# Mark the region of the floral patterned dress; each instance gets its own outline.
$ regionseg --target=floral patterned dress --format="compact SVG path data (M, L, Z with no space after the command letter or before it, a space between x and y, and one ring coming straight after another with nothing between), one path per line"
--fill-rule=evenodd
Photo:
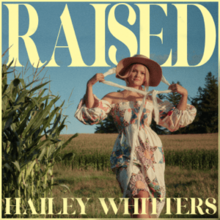
M149 127L154 116L154 106L151 100L146 99L141 117L139 131L137 131L137 124L139 111L142 101L127 101L114 104L110 104L108 101L98 99L94 94L95 103L93 108L88 108L83 104L84 100L82 99L78 105L75 117L83 123L87 125L96 124L111 114L119 133L114 145L110 158L111 168L115 173L122 192L126 191L126 197L132 198L141 190L147 191L150 197L149 210L149 214L153 203L152 202L151 198L157 198L157 215L151 217L159 217L160 214L164 206L166 193L164 177L165 167L165 161L163 147L159 136ZM175 131L190 124L194 119L196 114L196 110L194 106L187 104L186 110L179 110L167 101L162 102L162 101L158 99L159 115L159 125L165 127L171 131ZM128 176L126 171L130 162L131 156L133 160L133 166L132 173L128 186L127 183ZM135 146L131 146L132 141L131 140L135 131L138 136ZM131 155L131 151L132 147L135 147L133 156Z

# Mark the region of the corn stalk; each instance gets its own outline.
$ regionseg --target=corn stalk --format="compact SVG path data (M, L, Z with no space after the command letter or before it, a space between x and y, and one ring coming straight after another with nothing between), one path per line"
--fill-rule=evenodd
M21 197L21 213L23 213L25 207L28 207L27 200L31 198L35 206L38 213L40 212L40 198L51 196L52 196L52 187L57 184L53 182L53 167L60 152L77 134L74 135L65 142L61 142L59 138L60 133L65 126L66 116L62 117L62 109L64 102L59 106L55 105L59 98L58 96L49 95L45 95L45 88L48 82L33 86L38 80L33 80L30 84L26 84L24 78L15 77L9 85L7 82L7 75L12 62L9 66L3 65L2 68L2 177L3 181L2 190L2 200L5 201L5 198L10 197L13 202L16 197ZM11 208L11 215L4 215L5 209L5 202L3 204L3 217L14 217L15 213L15 209ZM18 217L31 217L31 212L27 210L27 215L22 215Z

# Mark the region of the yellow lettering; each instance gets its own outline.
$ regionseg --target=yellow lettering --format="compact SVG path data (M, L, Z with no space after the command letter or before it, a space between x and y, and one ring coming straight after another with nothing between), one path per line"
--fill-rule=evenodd
M111 205L113 210L116 215L120 207L121 203L123 200L123 198L120 198L120 203L118 209L114 201L114 198L109 198L110 205Z
M84 215L86 215L85 211L85 207L90 198L87 198L87 200L85 204L83 203L82 198L76 198L76 199L78 202L81 208L81 213L79 214Z
M121 3L114 5L111 9L109 13L108 20L108 25L110 33L116 38L120 41L126 45L129 50L131 56L135 55L137 53L138 45L136 37L134 33L124 26L117 22L117 21L115 18L115 10L117 6L121 5L125 5L129 9L128 18L127 20L130 25L132 25L135 23L136 19L136 14L133 8L129 5L125 3ZM112 46L110 46L108 53L110 59L116 66L117 64L116 55L117 49L113 44Z
M105 16L105 11L108 5L111 5L109 4L90 4L94 7L95 11L95 61L92 66L110 66L106 63L105 56Z
M47 67L59 67L56 62L55 59L55 52L56 48L68 48L69 50L72 61L70 65L67 67L79 67L79 66L83 67L87 66L84 62L82 58L80 50L76 36L72 22L68 8L67 4L66 4L63 12L61 16L60 15L61 23L60 28L58 34L53 52L51 59L47 65ZM69 46L57 46L57 44L61 28L62 26L63 28L64 34L66 38L67 44Z
M195 65L195 67L200 66L206 63L211 57L214 51L216 42L216 32L215 23L212 16L208 10L203 6L199 4L190 4L196 6L201 11L204 21L205 36L204 51L203 56L199 64Z
M32 35L36 32L38 25L38 15L34 7L28 4L6 4L4 5L8 8L9 14L9 46L14 45L10 48L9 53L9 57L11 57L16 60L16 67L20 67L24 66L20 64L19 59L19 37L24 40L24 42L30 62L36 69L37 66L40 67L47 62L45 61L43 64L40 60L37 50L37 48L34 42L31 38ZM19 36L19 5L24 5L26 8L28 12L29 18L29 27L27 32L25 35L21 35ZM8 64L11 61L10 58Z
M151 36L155 36L160 38L162 43L163 43L163 29L160 30L162 31L158 34L150 34L150 6L155 5L161 7L166 15L167 17L167 4L135 4L138 6L140 13L140 28L139 26L140 34L140 44L139 42L140 48L140 54L142 54L148 57L150 57L150 38Z
M101 204L106 215L108 214L109 209L106 204L105 202L105 198L99 198Z
M157 208L156 198L152 198L152 213L151 214L153 215L157 215L156 206Z
M63 198L63 213L61 214L67 215L68 213L68 207L72 207L72 205L68 205L68 198ZM75 200L73 198L70 199ZM72 214L76 214L74 213L76 212L72 213ZM58 214L60 214L59 212Z
M129 215L129 198L124 198L124 211L123 215Z
M177 201L177 213L175 213L181 215L184 213L181 212L181 208L184 207L186 208L186 205L182 205L181 203L183 202L181 200L183 199L181 198L175 198L173 199ZM188 198L182 198L184 199L187 201L188 201ZM189 214L189 211L186 213L185 214Z
M197 208L200 214L203 215L204 215L204 213L200 206L204 203L203 202L202 199L198 198L199 202L200 203L196 206L195 202L195 198L190 198L191 200L191 213L189 214L195 214L196 216L196 208Z
M53 215L54 214L53 211L53 198L48 198L48 213L49 215Z
M10 207L14 205L10 205L10 202L11 198L6 198L6 210L5 214L8 215L12 214L10 212ZM21 214L20 211L20 198L15 198L16 202L16 206L15 204L16 208L16 213L14 214L20 215Z
M213 198L207 198L205 201L206 206L212 209L214 211L212 212L214 213L210 214L209 209L206 209L206 213L210 215L216 214L215 213L217 212L217 208L216 205L214 205L208 201L210 200L208 199L212 199L214 204L216 204L216 200Z
M116 215L120 207L121 203L123 200L123 198L120 198L120 203L118 209L114 201L114 198L108 198L108 199L113 210ZM99 198L100 201L104 211L107 216L109 209L106 204L105 202L105 198Z
M31 199L31 197L28 201L28 203L30 207L32 215L34 215L38 214L36 211L36 210Z
M166 198L166 213L165 214L169 215L173 214L171 212L171 198Z
M203 56L199 64L195 65L191 65L196 67L204 64L209 60L213 53L215 47L216 39L216 33L215 24L213 19L210 13L204 6L197 4L172 4L176 7L177 11L177 61L174 66L175 67L187 67L191 66L188 64L187 57L187 6L189 5L193 5L197 7L201 12L204 20L205 32L205 40L204 51Z
M39 213L45 215L46 213L46 198L41 198L41 213Z
M140 198L142 202L141 201L142 213L140 214L147 214L146 211L146 199L148 200L150 198L144 198Z
M172 4L176 7L177 11L177 61L174 66L182 66L186 67L189 66L187 59L187 4Z

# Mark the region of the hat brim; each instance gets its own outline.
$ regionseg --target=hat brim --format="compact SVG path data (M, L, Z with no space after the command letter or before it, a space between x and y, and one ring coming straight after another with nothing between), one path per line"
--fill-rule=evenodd
M158 63L150 59L142 57L127 57L129 58L122 59L118 64L116 68L116 77L121 79L125 80L128 76L127 72L131 65L134 64L141 64L147 67L149 71L150 75L150 79L149 86L155 86L159 85L160 82L162 77L162 69Z

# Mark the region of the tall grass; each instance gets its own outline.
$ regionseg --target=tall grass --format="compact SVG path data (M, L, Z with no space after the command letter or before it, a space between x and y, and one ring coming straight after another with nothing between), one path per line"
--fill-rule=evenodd
M202 149L210 150L213 149L218 149L218 136L217 132L212 134L198 134L176 135L158 135L161 139L164 149L164 151L169 150L176 150L183 151L181 150ZM77 151L79 154L82 150L88 153L92 153L97 150L101 153L111 153L113 147L118 134L81 134L71 142L65 149L65 151L69 152L73 150ZM72 135L61 135L60 139L65 140Z
M75 155L73 163L67 160L56 165L54 173L57 181L67 184L71 191L68 195L62 193L56 189L53 190L56 202L55 207L56 212L62 210L62 202L61 198L71 197L78 198L90 198L86 211L86 216L80 215L80 208L75 202L73 208L69 208L68 214L76 209L76 215L71 215L50 216L50 217L73 218L129 218L130 216L123 215L123 205L116 216L111 208L106 216L97 198L117 198L116 199L123 197L114 174L111 172L109 159L117 134L81 134L72 141L66 149L66 152L73 152ZM171 198L186 197L184 198L202 198L204 200L209 197L215 198L217 201L218 195L218 169L210 169L210 167L217 167L218 162L217 158L218 152L218 134L207 134L199 135L195 135L178 135L160 136L163 142L166 162L165 177L166 188L167 192L166 197ZM212 215L202 215L198 213L195 215L176 215L177 211L176 202L172 200L171 205L171 215L167 215L165 206L160 217L165 218L217 218L218 214ZM191 207L190 199L185 203L187 208L183 208L183 213L186 213ZM61 137L64 141L70 135L62 135ZM203 204L201 209L206 210L208 207Z
M165 158L167 167L168 166L178 166L182 168L191 169L196 169L205 170L214 168L217 169L218 165L218 150L212 149L214 150L207 150L203 149L199 150L195 150L185 150L181 151L169 150L165 152Z
M198 169L203 170L215 168L215 170L218 166L218 151L213 149L214 150L208 150L202 149L200 150L184 150L180 151L170 150L165 151L165 158L166 166L178 166L182 168L191 169ZM92 168L96 170L103 170L110 169L110 155L107 153L100 153L96 151L92 153L91 152L87 153L88 152L82 150L80 154L73 150L74 154L74 158L72 161L64 160L62 162L64 165L73 167L72 168L72 169L77 168L88 169L88 167Z
M62 198L90 198L90 199L86 208L86 216L80 215L80 208L76 201L68 203L73 205L73 207L68 209L69 215L59 215L49 216L47 217L66 218L129 218L129 215L123 215L124 209L123 205L116 216L109 204L109 213L106 215L103 210L99 201L99 198L115 198L116 204L118 204L118 199L123 197L115 175L110 172L102 171L98 171L88 168L87 170L81 169L76 169L72 170L72 168L61 164L56 164L54 171L56 181L67 184L71 192L67 194L57 189L53 189L54 201L55 202L54 209L54 213L58 213L63 208ZM200 198L204 200L210 197L217 200L218 196L218 171L213 169L208 171L180 169L179 167L171 166L167 166L165 170L166 196L168 198L179 198L181 197L188 198L188 201L183 201L187 208L182 207L182 213L186 213L191 210L191 203L190 198ZM171 203L171 210L172 214L166 215L166 206L163 210L160 217L163 218L213 218L213 217L217 218L217 213L214 215L202 215L197 211L197 215L176 215L177 211L176 201L172 200ZM204 203L201 209L205 211L208 208ZM76 215L71 215L72 211L76 211Z
M188 135L160 135L163 144L164 150L165 155L166 165L179 166L184 168L201 169L206 169L213 168L218 166L218 134L190 134ZM115 141L117 137L117 134L81 134L71 142L65 149L64 153L74 152L75 157L72 163L71 163L66 160L64 163L69 166L70 165L74 168L85 168L91 167L96 170L105 169L110 169L110 163L109 158ZM65 140L71 135L61 135L61 140Z

